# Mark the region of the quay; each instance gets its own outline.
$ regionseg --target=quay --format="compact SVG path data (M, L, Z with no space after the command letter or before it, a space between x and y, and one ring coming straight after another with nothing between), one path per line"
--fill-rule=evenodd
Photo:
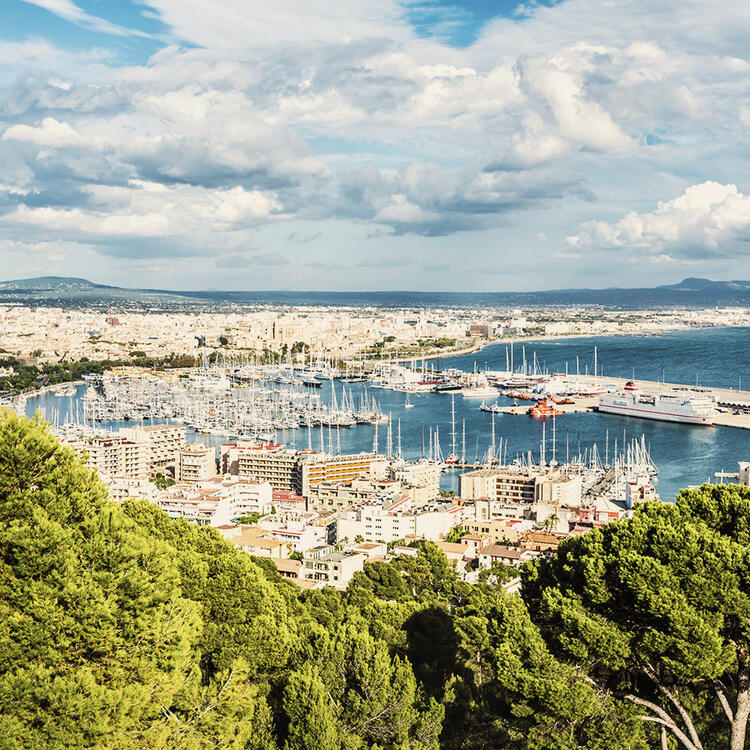
M697 388L711 395L721 411L716 412L715 425L750 430L750 391L672 383L605 376L583 375L576 375L576 380L595 386L614 386L619 389L624 388L625 384L630 381L634 382L643 393L652 394L679 389L693 389ZM572 405L561 405L556 408L566 411L595 411L598 403L598 397L584 397L576 399L576 403ZM740 412L735 415L734 411Z

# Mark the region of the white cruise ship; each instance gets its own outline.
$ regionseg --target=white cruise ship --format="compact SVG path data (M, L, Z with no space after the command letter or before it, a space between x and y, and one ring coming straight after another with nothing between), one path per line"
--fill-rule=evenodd
M641 394L638 388L632 381L627 381L623 393L611 393L601 395L598 410L602 412L655 420L710 426L714 426L716 411L713 399L705 393L686 389L682 391L678 390L650 395Z

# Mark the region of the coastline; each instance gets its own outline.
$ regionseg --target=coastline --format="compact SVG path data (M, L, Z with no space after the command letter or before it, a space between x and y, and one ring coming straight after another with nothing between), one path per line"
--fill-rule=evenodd
M37 389L23 391L13 396L12 399L17 399L21 397L27 397L35 395L41 395L45 393L53 391L56 389L62 389L71 386L77 386L86 384L84 380L76 380L74 381L67 381L51 385L43 386Z
M660 336L667 333L691 330L700 330L724 328L742 328L746 326L703 326L699 327L689 326L668 329L659 333L653 332L624 331L611 332L539 335L521 338L507 337L478 342L471 346L461 350L453 350L449 352L427 354L418 356L417 360L431 360L461 356L481 351L489 346L506 344L519 344L523 345L527 343L589 338L597 338L625 336L630 337L651 337ZM416 357L401 357L390 359L392 363L409 362ZM389 360L382 359L372 361L385 362Z

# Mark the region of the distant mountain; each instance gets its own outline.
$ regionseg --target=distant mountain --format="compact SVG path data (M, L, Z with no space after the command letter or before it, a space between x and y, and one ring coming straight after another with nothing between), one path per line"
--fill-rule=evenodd
M71 277L46 276L26 279L13 280L0 282L0 290L54 291L64 291L90 289L113 289L113 287L94 283L86 279Z
M741 281L737 280L731 281L713 281L708 279L698 278L687 278L677 284L659 287L665 289L670 289L686 291L703 291L715 289L750 290L750 281Z
M80 278L46 276L34 278L0 282L0 300L40 304L76 306L81 304L107 306L119 304L206 307L265 305L321 305L401 307L558 305L563 306L589 305L607 307L637 308L679 306L683 307L750 306L750 281L716 281L691 277L675 284L649 288L567 289L529 292L487 292L483 293L390 291L384 292L256 291L180 291L153 289L132 289L99 284Z

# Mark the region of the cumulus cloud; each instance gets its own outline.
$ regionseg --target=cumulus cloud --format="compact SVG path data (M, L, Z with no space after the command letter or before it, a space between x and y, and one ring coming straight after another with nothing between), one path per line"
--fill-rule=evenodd
M589 192L576 177L545 172L531 173L527 171L509 172L497 169L491 165L472 164L461 169L445 169L434 163L413 162L399 170L386 172L369 167L342 172L338 176L339 185L333 209L338 216L374 222L391 228L395 235L417 234L427 236L440 236L465 231L484 229L502 224L510 214L540 206L567 195L590 198Z
M361 0L331 8L289 0L258 0L251 13L243 0L143 0L144 12L167 29L171 41L146 63L116 66L111 34L131 34L85 12L75 0L33 0L66 20L103 34L101 47L70 53L40 39L0 43L0 225L11 240L78 242L105 254L127 257L214 255L218 267L230 258L246 258L251 266L291 261L325 232L328 264L336 254L351 264L340 237L356 235L380 248L373 258L399 261L402 250L425 268L443 266L423 239L454 234L523 226L524 212L535 212L530 237L542 231L549 237L547 258L562 235L577 224L542 217L603 194L609 205L630 200L643 179L666 195L687 163L694 180L733 181L740 167L733 159L750 118L744 99L748 69L745 34L750 13L743 4L726 4L719 10L691 0L675 15L668 0L616 4L571 0L548 7L531 3L512 19L495 19L466 50L448 47L441 36L421 39L406 22L401 0ZM738 192L711 200L697 219L669 201L647 214L630 214L615 223L589 222L581 226L568 249L577 254L595 246L639 248L665 263L685 255L742 249L744 197ZM277 226L288 220L320 223L319 232L305 224L306 235L278 227L275 237L293 245L285 254L245 255L259 225Z
M734 184L721 184L711 180L687 188L683 194L671 200L659 202L655 210L647 213L630 212L617 222L590 221L581 225L578 235L566 238L571 248L600 248L644 252L659 262L670 262L676 257L730 256L747 254L750 237L750 196L743 195Z

